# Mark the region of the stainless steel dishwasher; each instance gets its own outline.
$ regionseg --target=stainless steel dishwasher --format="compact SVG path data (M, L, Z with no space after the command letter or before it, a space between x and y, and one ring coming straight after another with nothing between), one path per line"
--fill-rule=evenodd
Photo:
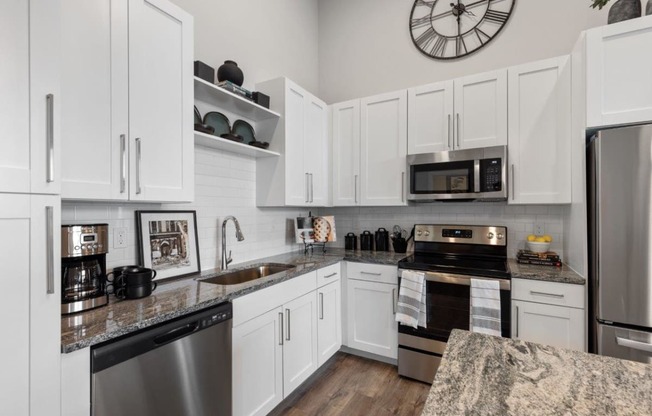
M231 329L232 307L229 302L209 309L162 324L134 335L92 349L92 385L91 389L92 415L99 416L168 416L231 415Z

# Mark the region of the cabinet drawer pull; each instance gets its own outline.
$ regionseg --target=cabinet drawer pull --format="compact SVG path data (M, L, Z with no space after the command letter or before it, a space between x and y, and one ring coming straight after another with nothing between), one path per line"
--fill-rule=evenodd
M126 152L126 135L121 133L120 138L120 151L121 155L120 164L120 193L124 193L126 189L126 176L127 172L126 171L127 167Z
M396 315L397 303L396 293L396 289L394 287L392 290L392 300L393 314Z
M46 206L46 269L47 286L46 293L49 294L55 294L54 271L54 206Z
M46 94L46 150L47 154L46 159L46 168L47 172L46 177L46 181L51 184L55 179L54 166L55 162L54 161L54 94Z
M362 271L359 273L367 275L380 276L382 275L382 273L378 273Z
M330 278L337 275L339 273L335 272L334 273L324 276L324 278Z
M557 294L549 293L534 291L530 291L530 294L534 296L543 296L556 298L561 299L565 297L565 295L561 294Z
M283 345L283 341L284 337L283 330L284 321L283 312L279 312L279 336L280 334L279 341L279 345Z
M447 133L448 142L447 140L448 149L450 150L451 148L451 130L452 132L451 125L451 114L448 114Z
M461 146L460 145L460 115L458 112L456 115L457 127L456 131L457 137L457 146L458 150Z
M512 194L512 200L516 199L515 198L515 166L513 163L511 166L511 176Z
M323 292L320 292L319 294L320 312L319 319L322 320L324 319L323 300Z
M141 163L142 153L141 144L141 140L140 138L136 138L136 190L136 194L140 194L142 190L141 187Z
M287 318L286 327L286 338L284 338L288 341L290 341L291 337L290 330L291 323L290 322L290 310L288 309L286 309L286 320Z

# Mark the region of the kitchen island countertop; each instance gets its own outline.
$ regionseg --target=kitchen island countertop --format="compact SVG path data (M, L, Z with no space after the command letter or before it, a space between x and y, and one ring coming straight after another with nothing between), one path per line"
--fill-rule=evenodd
M652 366L640 363L537 344L528 342L454 330L449 339L444 355L421 416L447 415L620 415L652 415Z

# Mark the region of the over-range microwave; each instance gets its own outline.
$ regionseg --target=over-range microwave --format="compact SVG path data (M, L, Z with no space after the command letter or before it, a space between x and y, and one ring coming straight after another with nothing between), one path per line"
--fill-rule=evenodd
M468 200L485 201L498 201L507 199L507 146L503 145L475 149L447 151L426 154L408 155L407 160L407 167L409 174L409 185L408 200L420 202L437 201Z

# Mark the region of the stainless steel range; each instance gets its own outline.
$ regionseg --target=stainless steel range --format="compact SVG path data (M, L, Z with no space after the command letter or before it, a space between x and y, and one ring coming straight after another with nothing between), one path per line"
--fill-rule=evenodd
M499 280L501 311L501 336L510 338L511 280L507 265L507 228L498 226L426 225L415 225L414 236L415 245L414 254L399 262L399 279L405 269L425 272L426 286L427 327L417 329L399 324L398 370L401 375L428 383L432 383L446 346L450 332L454 329L469 329L470 297L470 278Z

